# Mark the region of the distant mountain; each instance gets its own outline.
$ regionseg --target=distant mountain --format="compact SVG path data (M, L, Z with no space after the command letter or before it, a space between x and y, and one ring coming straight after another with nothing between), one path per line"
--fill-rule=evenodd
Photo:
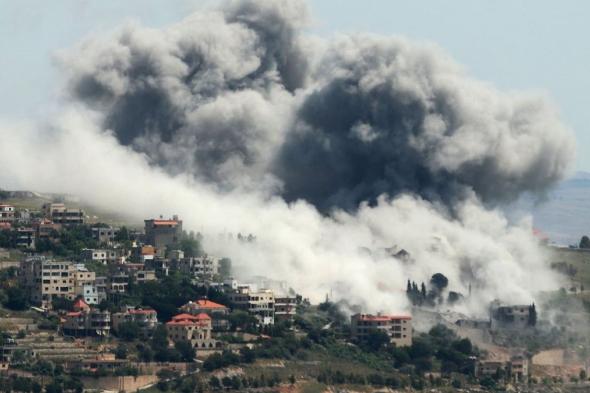
M577 172L574 176L564 181L555 189L549 193L546 200L530 208L533 215L535 227L545 233L552 241L562 244L577 244L581 236L585 234L590 235L590 173L586 172Z

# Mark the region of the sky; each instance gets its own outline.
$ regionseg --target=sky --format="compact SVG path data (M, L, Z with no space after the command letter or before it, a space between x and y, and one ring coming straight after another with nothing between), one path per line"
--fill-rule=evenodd
M476 78L488 81L503 90L535 90L547 93L560 109L564 121L575 132L578 143L576 169L590 172L590 134L587 130L590 114L586 107L590 99L590 40L590 25L586 22L590 14L590 2L582 0L558 2L543 0L504 0L500 1L456 0L450 2L418 0L411 1L385 0L309 0L314 22L309 32L325 36L351 32L371 32L390 35L398 35L435 42L446 50ZM0 0L0 118L13 120L42 118L51 115L58 107L60 76L53 59L56 51L72 46L86 37L106 32L126 22L137 21L147 26L160 27L176 22L196 9L215 4L216 0L132 0L120 1L58 0L47 2L32 0Z

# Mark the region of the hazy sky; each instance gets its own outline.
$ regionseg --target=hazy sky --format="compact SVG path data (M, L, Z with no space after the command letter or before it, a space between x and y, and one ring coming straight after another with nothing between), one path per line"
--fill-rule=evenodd
M399 34L418 39L434 41L447 50L476 77L493 83L502 89L530 89L546 91L560 108L564 121L575 131L578 142L577 169L590 170L590 135L586 126L590 121L590 112L586 107L590 101L590 23L590 2L583 0L572 1L526 0L483 1L469 0L440 1L354 0L310 0L315 21L311 31L322 35L360 31L384 34ZM137 20L146 25L156 27L175 22L193 10L216 1L176 0L103 0L99 1L79 0L0 0L0 117L13 119L42 117L51 113L55 108L59 74L52 64L52 53L59 49L68 47L87 36L106 31L128 20Z

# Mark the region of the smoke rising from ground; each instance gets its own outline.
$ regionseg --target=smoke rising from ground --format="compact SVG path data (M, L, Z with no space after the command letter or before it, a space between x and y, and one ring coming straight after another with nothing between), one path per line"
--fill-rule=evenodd
M328 40L309 37L302 30L308 19L305 3L297 1L246 1L229 2L223 9L198 13L162 31L129 24L109 37L98 37L60 55L68 83L68 100L63 114L47 125L0 125L0 133L9 143L0 145L0 182L18 188L74 193L94 204L141 218L162 214L181 214L187 228L206 233L206 250L233 258L240 274L260 274L283 280L306 296L320 301L327 292L369 311L399 311L407 307L404 291L406 279L425 280L438 271L449 277L451 289L466 294L470 282L474 292L459 309L480 314L494 297L513 302L531 302L536 292L557 287L557 280L545 265L543 253L532 236L530 222L509 223L500 211L491 209L489 204L514 199L524 192L541 192L563 177L573 156L573 140L549 102L538 95L499 92L489 85L473 80L439 48L398 38L365 35L343 36ZM216 237L220 233L255 233L257 242L245 244ZM414 262L400 261L384 250L397 246L410 252Z

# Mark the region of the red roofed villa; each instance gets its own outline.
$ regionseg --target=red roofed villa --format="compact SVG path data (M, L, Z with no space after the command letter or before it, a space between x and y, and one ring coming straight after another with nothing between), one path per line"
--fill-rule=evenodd
M212 321L211 317L204 313L200 313L195 315L184 313L172 317L171 321L167 322L166 325L169 340L176 342L186 340L190 342L195 349L215 349L218 345L217 341L213 339L211 334L212 330Z
M228 329L229 325L228 320L229 312L229 308L221 304L205 299L201 299L194 301L190 301L179 308L181 312L193 315L204 313L210 316L212 320L212 328L216 331L224 331Z

